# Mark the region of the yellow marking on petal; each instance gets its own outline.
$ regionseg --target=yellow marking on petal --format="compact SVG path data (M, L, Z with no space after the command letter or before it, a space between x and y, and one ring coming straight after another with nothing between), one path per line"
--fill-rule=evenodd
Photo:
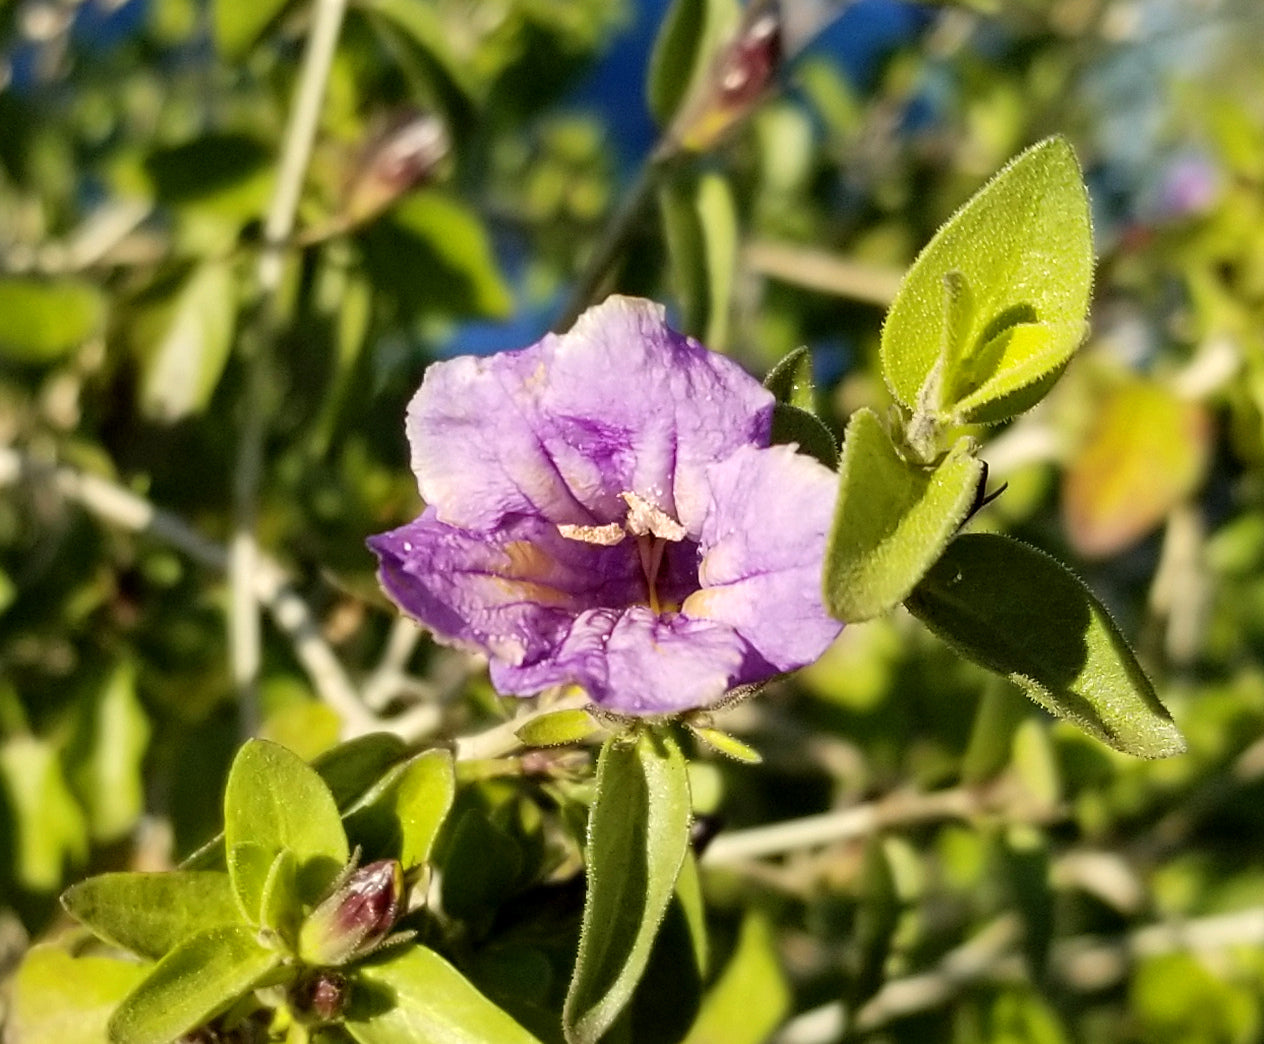
M712 617L715 608L713 604L718 589L701 589L688 595L679 609L685 615L692 618L701 619Z
M545 579L554 565L553 559L542 549L526 541L517 541L506 544L503 549L506 561L503 567L494 578L497 585L515 600L536 602L548 606L563 606L573 603L573 596L549 584Z
M554 563L552 558L540 548L527 541L516 541L506 544L503 550L508 560L507 568L502 571L501 575L509 579L527 579L538 578L548 573Z

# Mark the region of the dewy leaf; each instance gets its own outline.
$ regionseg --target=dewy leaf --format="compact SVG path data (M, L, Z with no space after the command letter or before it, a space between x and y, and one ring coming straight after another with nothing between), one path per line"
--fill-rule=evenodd
M11 1006L7 1022L8 1039L23 1044L99 1044L106 1039L106 1027L110 1016L120 1002L148 973L148 968L133 961L94 957L74 957L58 946L46 944L32 947L25 956L12 982Z
M258 945L254 928L235 926L208 930L182 943L159 962L144 981L122 1002L108 1024L111 1044L166 1044L207 1022L271 976L281 961L281 955Z
M791 995L776 955L775 938L767 920L756 914L748 914L742 924L735 950L719 979L704 998L699 1015L683 1044L761 1044L769 1038L789 1010Z
M1032 406L1047 387L1042 381L1061 370L1082 339L1092 274L1092 247L1087 196L1073 150L1064 139L1051 137L1013 160L942 227L907 272L888 314L882 333L881 357L884 376L895 398L911 411L933 399L958 419L998 420ZM945 306L946 278L968 285L971 320L966 323L959 307ZM939 393L923 396L927 380L941 383ZM1018 326L1037 326L1040 331L1007 332Z
M392 769L371 791L347 819L346 827L351 836L375 857L395 856L407 870L428 860L435 839L452 805L455 793L455 776L451 753L445 750L429 750Z
M1114 622L1082 582L1052 558L1026 545L993 534L971 534L957 538L922 580L905 605L960 654L1013 680L1036 702L1121 751L1147 758L1165 757L1184 751L1184 742Z
M390 951L388 957L360 966L344 1028L361 1044L539 1044L538 1040L483 995L453 967L428 948L418 945Z
M70 782L78 799L87 812L91 836L98 841L116 840L131 829L144 809L143 761L150 735L149 719L136 693L136 668L130 661L121 661L104 675L101 685L87 695L76 709L75 731L62 760L69 766Z
M769 372L763 381L764 387L770 391L778 402L793 406L815 415L816 406L811 354L807 347L800 347L787 354Z
M583 914L579 955L564 1007L563 1024L568 1044L595 1044L624 1009L645 969L657 931L667 908L686 852L691 811L686 761L668 733L644 731L633 742L612 738L603 748L598 764L595 800L588 827L587 868L588 889Z
M187 276L170 299L141 317L133 337L142 355L140 398L144 414L165 423L173 423L204 410L217 386L228 359L233 340L237 308L236 287L230 262L216 260L199 265Z
M282 746L263 740L251 740L241 748L231 767L225 790L225 840L234 887L245 909L257 919L268 870L280 849L291 849L298 861L298 893L307 903L317 900L349 859L349 849L334 798L317 773L297 756ZM234 850L246 851L260 849L258 859L233 860Z
M204 930L240 923L240 914L226 873L210 871L175 871L156 873L125 872L97 875L72 886L62 895L62 906L101 939L146 958L158 960L180 942Z
M72 352L101 330L105 321L106 301L99 289L86 282L68 279L47 281L23 277L2 277L0 281L0 358L20 363L37 364L50 363Z
M735 0L674 0L664 18L651 54L647 75L647 98L649 107L660 128L666 128L685 99L705 77L717 50L737 27L740 9Z
M866 620L892 610L910 593L950 540L972 505L983 474L983 465L965 446L958 446L935 467L925 467L902 460L876 414L864 408L853 415L846 431L840 468L840 490L826 556L824 583L825 604L836 618L849 622Z
M1205 410L1200 403L1184 401L1159 383L1136 379L1112 391L1098 409L1086 442L1071 460L1064 475L1062 509L1068 535L1077 552L1089 556L1113 554L1133 544L1162 521L1202 480L1211 450L1211 427Z

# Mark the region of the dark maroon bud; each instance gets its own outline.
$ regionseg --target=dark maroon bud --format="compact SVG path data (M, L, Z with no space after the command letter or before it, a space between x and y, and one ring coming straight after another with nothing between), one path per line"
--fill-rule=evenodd
M317 1022L329 1022L338 1018L345 1010L349 993L348 980L340 973L327 969L323 969L307 978L300 980L290 992L290 1003L298 1013L312 1017Z

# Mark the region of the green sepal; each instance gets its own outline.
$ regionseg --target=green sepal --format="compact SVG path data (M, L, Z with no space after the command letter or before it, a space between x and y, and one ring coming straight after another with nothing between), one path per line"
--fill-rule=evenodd
M123 872L98 875L71 886L60 899L68 913L106 942L155 961L186 939L208 929L240 923L241 916L226 873L209 871L173 871L158 873Z
M719 729L686 721L688 730L708 747L736 761L747 764L761 764L763 759L758 751L732 735Z
M795 443L800 451L816 459L833 470L838 467L838 449L833 436L823 422L813 414L793 405L777 401L773 409L770 443L775 445Z
M258 924L268 872L281 849L291 849L297 861L297 888L300 899L311 903L320 898L348 861L350 853L335 798L317 773L292 751L266 740L250 740L240 749L231 767L225 789L225 842L230 876L246 917Z
M1113 620L1084 584L1061 564L1038 550L995 534L969 534L955 539L906 601L909 610L959 653L1015 682L1037 703L1121 751L1147 758L1165 757L1184 751L1184 741Z
M811 355L807 347L800 347L788 353L767 374L763 382L764 387L773 395L777 402L786 404L815 415L816 407Z
M882 331L881 356L884 377L895 398L909 411L936 415L940 424L999 421L1026 409L1037 402L1083 340L1092 273L1093 253L1087 194L1072 148L1063 138L1049 138L1021 154L951 217L917 258L901 284Z
M540 1044L536 1038L478 991L465 977L437 954L423 946L417 945L389 952L360 966L353 985L352 1001L343 1026L359 1044L403 1044L408 1041L429 1044Z
M595 1044L614 1023L627 1004L645 970L659 927L670 902L687 848L691 810L686 762L670 733L643 731L632 740L611 737L603 748L598 761L595 802L589 820L587 854L587 887L578 957L563 1011L563 1028L568 1044Z
M548 747L578 743L593 735L601 728L586 710L575 708L553 711L534 718L516 730L515 734L527 747Z
M396 857L407 870L428 861L436 837L452 806L456 787L454 767L450 751L437 749L424 752L393 768L372 788L368 791L346 819L346 830L373 858Z
M233 1004L236 1000L272 977L281 961L281 954L261 946L254 929L242 925L212 929L186 940L168 953L133 992L124 999L108 1023L111 1044L165 1044L203 1025Z
M887 613L906 598L952 538L973 505L985 468L963 440L935 466L923 466L903 459L875 413L864 408L853 414L845 435L840 466L840 488L827 550L824 574L824 602L833 616L847 622L863 621Z

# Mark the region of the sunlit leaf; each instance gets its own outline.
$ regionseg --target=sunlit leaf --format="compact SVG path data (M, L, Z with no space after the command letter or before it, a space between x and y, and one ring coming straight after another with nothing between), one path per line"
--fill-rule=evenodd
M0 745L0 780L16 832L16 841L11 855L17 880L25 889L50 893L60 885L67 865L82 862L87 853L87 823L66 782L57 752L47 742L28 736L17 736Z
M0 359L22 363L39 364L52 362L68 354L102 331L106 313L106 298L96 287L84 281L69 279L47 281L22 277L2 277L0 283Z
M110 1016L118 1004L148 973L148 967L132 961L90 956L75 957L55 945L33 946L25 956L12 982L11 1006L8 1018L8 1037L22 1044L102 1044L106 1039L106 1027Z
M743 921L735 950L715 984L704 997L699 1015L685 1040L685 1044L760 1044L768 1040L789 1010L791 999L789 988L777 957L773 932L767 920L752 912Z
M428 860L435 839L451 807L455 792L455 776L451 754L445 750L430 750L422 753L394 768L367 794L346 822L347 831L373 858L396 857L407 870Z

